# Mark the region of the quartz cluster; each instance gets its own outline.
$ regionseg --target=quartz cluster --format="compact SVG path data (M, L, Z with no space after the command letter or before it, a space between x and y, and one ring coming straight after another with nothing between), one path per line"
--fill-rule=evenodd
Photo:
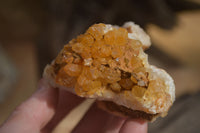
M154 81L156 80L148 81L148 72L145 70L143 62L140 58L138 58L140 52L143 51L142 44L139 40L135 40L128 37L129 29L107 25L101 23L92 25L85 33L70 41L59 54L55 61L55 72L57 73L56 80L57 83L67 87L74 85L75 91L78 95L82 96L91 95L100 90L108 89L116 93L124 93L131 92L135 97L142 98L144 94L149 95L153 95L151 94L162 96L162 93L166 93L162 89L164 82L161 80Z

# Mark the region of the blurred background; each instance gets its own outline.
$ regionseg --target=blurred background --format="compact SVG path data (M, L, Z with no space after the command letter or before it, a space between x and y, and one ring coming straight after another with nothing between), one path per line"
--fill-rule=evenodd
M57 54L64 44L79 34L83 33L92 24L101 22L105 23L121 25L127 21L132 21L144 28L151 38L152 46L146 51L149 55L149 61L153 64L165 69L171 74L175 81L176 87L176 102L169 112L168 116L163 119L159 119L155 122L149 124L149 133L174 133L178 132L189 133L197 133L200 129L199 125L200 121L200 60L200 0L110 0L87 0L83 1L79 0L1 0L0 3L0 124L7 118L14 108L31 95L36 89L37 83L41 76L44 68Z

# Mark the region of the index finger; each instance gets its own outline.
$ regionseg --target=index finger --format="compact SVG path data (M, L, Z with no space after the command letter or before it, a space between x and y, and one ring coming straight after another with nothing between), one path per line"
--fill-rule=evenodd
M121 128L119 133L131 133L129 132L138 133L147 133L147 122L143 120L137 119L130 119L126 120L126 121Z

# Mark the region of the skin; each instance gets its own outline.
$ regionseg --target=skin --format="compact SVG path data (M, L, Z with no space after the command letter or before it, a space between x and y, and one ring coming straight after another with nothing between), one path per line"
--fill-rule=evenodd
M54 128L70 111L84 100L84 99L74 95L66 91L51 87L46 84L42 79L39 84L39 88L30 98L25 101L15 109L8 119L0 126L0 133L50 133ZM98 108L96 104L93 104L89 110L73 131L73 133L94 133L92 132L99 133L147 133L147 122L141 120L135 119L127 119L115 116L107 113Z

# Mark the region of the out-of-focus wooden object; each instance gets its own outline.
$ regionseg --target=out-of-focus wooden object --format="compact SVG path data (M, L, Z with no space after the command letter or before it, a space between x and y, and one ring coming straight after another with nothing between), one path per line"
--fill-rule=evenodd
M199 27L200 21L200 11L194 11L192 12L187 12L181 13L177 15L178 19L178 21L177 26L176 26L171 30L164 30L154 25L152 25L148 26L147 30L151 37L151 39L158 48L159 48L170 55L171 55L177 59L182 61L183 63L187 63L188 65L199 66L200 66L200 60L199 62L200 54L200 36L199 38L200 32L200 25Z

